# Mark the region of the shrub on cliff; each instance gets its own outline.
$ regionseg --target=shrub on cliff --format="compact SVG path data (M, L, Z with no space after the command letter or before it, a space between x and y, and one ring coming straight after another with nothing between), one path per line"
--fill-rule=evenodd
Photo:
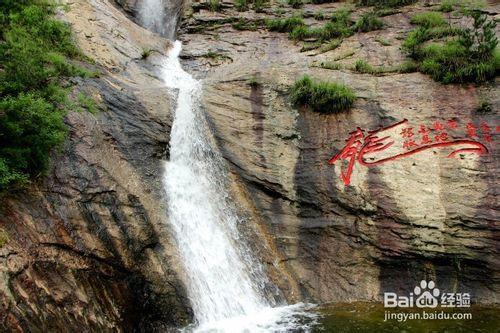
M383 21L373 12L369 12L364 14L358 19L358 20L355 25L355 29L356 31L367 32L382 29L384 25Z
M293 8L297 9L302 7L304 4L302 0L288 0L288 4Z
M290 38L296 40L315 39L321 42L341 37L347 37L353 34L352 23L349 10L342 9L332 13L330 21L319 27L309 27L304 24L295 26L290 33Z
M386 7L399 7L408 5L416 2L418 0L358 0L357 3L362 6L367 6Z
M248 10L248 4L247 0L235 0L235 4L234 5L237 10L237 11L242 12Z
M327 82L314 82L309 76L305 75L296 82L292 88L291 99L295 105L306 106L317 112L324 113L336 113L345 111L351 108L356 98L356 97L352 89L342 84Z
M442 14L438 12L423 12L412 16L410 22L417 25L421 26L425 28L437 27L438 26L443 26L447 24Z
M0 192L26 182L41 175L48 168L50 151L62 143L67 132L63 119L68 104L67 97L67 78L74 76L85 76L89 73L67 60L81 55L72 40L70 28L65 24L52 18L55 7L44 1L36 0L15 1L11 0L3 0L0 4L0 27L2 33L0 37Z
M414 20L424 25L411 32L403 44L404 48L410 57L418 61L420 71L430 75L437 81L445 83L462 83L469 82L480 83L494 78L499 70L499 53L497 49L498 41L495 35L496 21L488 20L486 15L478 11L470 11L466 15L473 20L471 27L461 29L442 24L435 20ZM445 36L455 36L455 38L441 41ZM439 26L435 26L435 22L439 23Z
M285 32L290 32L295 28L301 26L305 26L304 20L301 17L297 16L293 16L285 19L270 19L266 21L266 25L267 27L270 31Z

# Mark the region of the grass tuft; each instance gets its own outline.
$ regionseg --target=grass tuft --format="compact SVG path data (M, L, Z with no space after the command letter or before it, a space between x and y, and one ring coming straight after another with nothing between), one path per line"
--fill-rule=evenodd
M429 28L447 25L447 23L444 18L441 12L423 12L412 16L410 22L417 25L421 26L425 28Z
M297 9L302 7L304 4L302 0L288 0L288 5L289 5L293 8Z
M376 41L382 45L385 46L389 46L391 45L390 41L387 40L381 37L378 37L374 40Z
M296 81L292 89L291 95L291 99L294 105L305 106L309 107L311 110L322 113L337 113L349 110L352 106L356 98L356 97L352 89L342 84L327 82L314 82L309 76L305 75L300 79Z
M411 4L416 2L418 0L358 0L357 3L362 6L375 6L381 8L392 8L404 6Z
M270 31L283 32L292 32L295 28L300 27L305 27L305 25L304 21L301 17L297 16L293 16L288 18L282 19L270 19L265 22L267 27Z
M242 12L247 11L249 8L247 0L235 0L235 4L234 5L237 11Z
M141 58L143 59L147 59L153 52L153 50L149 48L143 48L142 52L141 53Z
M213 12L217 12L221 11L222 8L220 0L209 0L208 5L209 10Z
M343 67L342 66L340 63L336 62L331 62L325 61L327 62L321 62L318 67L331 70L339 70Z
M381 29L385 26L384 25L383 21L378 17L377 16L375 12L370 12L363 14L358 20L355 25L355 29L356 31L367 32Z

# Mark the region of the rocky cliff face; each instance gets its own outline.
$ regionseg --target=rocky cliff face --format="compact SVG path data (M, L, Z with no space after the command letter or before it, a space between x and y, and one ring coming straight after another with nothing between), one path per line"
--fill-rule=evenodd
M470 291L476 302L498 302L498 210L496 177L498 172L498 82L481 87L470 85L442 85L419 73L358 74L353 69L356 60L361 59L375 66L395 67L404 63L405 57L400 49L403 38L413 28L408 19L415 13L433 9L431 2L401 8L391 15L382 18L386 26L381 30L356 34L344 40L339 48L322 53L317 50L304 51L303 44L291 41L286 34L251 28L264 18L289 17L298 11L276 4L258 14L251 10L241 13L225 2L221 13L210 12L195 3L187 14L178 37L185 43L184 58L192 71L205 78L205 107L221 149L244 188L249 204L241 203L248 210L253 210L253 220L263 222L278 249L280 260L299 286L300 296L317 302L379 300L384 291L409 292L423 278L436 280L441 290ZM406 151L401 133L411 126L418 142L421 125L430 130L431 139L440 132L433 127L443 125L448 130L449 140L468 138L468 127L477 128L475 140L484 144L488 150L486 154L464 153L451 158L446 155L461 147L437 148L370 166L354 165L349 186L340 177L341 170L346 172L346 161L328 165L328 160L343 149L350 134L359 127L366 132L399 123L405 119L409 122L383 133L395 138L400 154ZM291 84L305 72L317 79L344 83L354 89L359 98L351 111L339 114L325 115L292 106L288 94ZM345 2L321 5L306 4L301 10L309 25L320 24L313 16L318 12L328 13L343 7ZM486 114L476 111L483 98L491 101L492 111ZM485 9L491 17L498 17L498 5L491 4ZM336 63L340 69L331 71L318 66L327 62ZM354 19L370 9L358 7L353 14ZM379 159L396 155L381 152ZM247 28L234 24L243 21ZM490 142L487 126L493 134Z
M411 28L409 16L425 9L421 4L404 7L383 19L387 26L382 30L356 34L344 40L339 48L322 53L317 50L301 52L302 45L287 39L287 34L256 30L236 30L234 24L241 16L252 22L276 16L278 4L273 3L259 14L253 11L237 12L231 2L222 2L222 12L209 12L202 3L187 3L179 35L185 46L182 56L186 68L204 80L204 105L215 139L231 170L233 195L250 228L249 236L269 269L269 274L290 301L306 299L316 302L379 300L383 291L409 291L421 278L433 278L442 290L471 292L475 302L498 303L499 262L497 182L498 165L498 82L481 87L470 85L442 85L419 73L373 75L356 73L350 69L358 58L377 66L395 66L405 61L400 49L401 39ZM171 118L171 94L157 78L157 67L170 42L136 25L131 19L137 12L137 1L75 0L61 17L72 25L82 51L95 60L102 77L79 83L78 88L92 95L101 108L99 114L71 113L66 119L71 132L63 151L54 153L52 172L42 182L4 200L0 212L0 225L10 239L0 250L0 326L9 331L30 332L61 331L152 331L185 324L191 317L182 282L182 269L169 237L161 180L163 159L167 156ZM417 138L420 126L433 127L437 123L458 127L448 131L450 139L466 139L468 123L478 128L476 140L486 146L487 153L480 155L464 151L451 158L445 157L459 146L431 149L376 165L355 164L349 186L339 176L347 167L339 161L332 165L326 162L345 147L346 140L357 127L369 132L408 119L408 123L386 132L398 140L394 143L403 151L400 132L412 125ZM290 105L288 89L301 74L308 72L313 78L345 83L354 89L359 97L351 111L326 116ZM306 5L302 9L310 24L318 23L312 17L319 9L327 13L345 4ZM476 112L482 99L489 99L493 112ZM316 67L326 61L340 63L339 71ZM491 128L492 143L479 128L485 124ZM486 9L493 17L500 9L491 3ZM291 15L294 10L284 5L282 16ZM352 16L357 17L368 9L359 7ZM376 40L388 40L387 47Z
M8 235L10 241L0 249L0 327L13 332L86 332L149 331L186 323L190 315L183 289L177 274L175 254L165 231L165 210L161 182L162 162L168 149L171 120L169 94L157 77L154 62L170 47L168 42L131 22L121 11L108 1L70 1L68 12L61 12L61 17L72 25L79 45L86 54L95 60L95 67L102 73L100 78L80 83L78 87L96 100L101 111L95 115L85 112L68 114L66 121L71 133L63 150L54 153L52 170L42 183L34 185L26 192L16 194L4 200L0 214L0 225ZM144 50L153 50L147 62L142 55Z

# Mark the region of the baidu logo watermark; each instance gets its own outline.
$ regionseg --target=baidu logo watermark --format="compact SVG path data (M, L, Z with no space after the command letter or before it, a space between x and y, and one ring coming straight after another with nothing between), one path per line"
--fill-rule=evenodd
M430 281L422 280L419 285L415 286L412 293L408 295L399 295L393 292L384 292L384 307L387 308L434 308L438 307L445 308L469 308L471 303L471 298L469 293L456 293L442 292L436 285L434 281ZM417 312L397 312L385 311L385 317L384 321L392 319L403 321L415 319L471 319L473 314L464 312L456 313L450 313L442 311L426 312L427 311Z

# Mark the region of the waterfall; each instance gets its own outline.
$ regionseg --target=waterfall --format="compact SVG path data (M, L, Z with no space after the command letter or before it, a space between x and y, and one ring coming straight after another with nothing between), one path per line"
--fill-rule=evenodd
M222 156L213 148L209 139L210 131L206 123L200 103L202 84L182 69L178 59L182 44L177 40L162 67L163 80L168 87L177 90L175 114L171 132L170 151L170 159L165 165L164 186L167 195L169 222L182 259L187 278L186 286L199 330L264 332L285 331L297 326L296 311L303 308L303 304L277 307L272 297L266 294L265 287L270 285L257 259L252 257L243 239L239 235L237 225L241 222L231 204L227 187L227 174Z
M201 106L202 84L182 69L179 59L182 44L177 40L162 64L162 80L175 94L175 111L170 140L170 160L166 161L163 182L168 203L168 223L179 252L185 272L187 293L197 322L186 330L201 332L288 332L298 329L306 332L309 326L303 323L303 318L309 318L310 323L313 316L305 311L307 306L301 303L289 306L276 304L273 290L279 290L269 282L258 259L254 257L237 229L242 222L231 202L228 187L228 176L224 160L215 146ZM154 8L163 1L144 0L144 4ZM159 9L150 14L162 14ZM156 21L150 18L145 22Z
M259 293L258 286L266 284L263 277L253 273L253 278L245 264L254 261L244 257L248 252L238 248L237 240L233 239L236 233L236 224L239 222L234 211L228 202L223 165L220 155L213 149L206 136L208 131L199 104L202 84L183 71L177 59L181 44L176 41L164 67L164 80L169 87L178 89L174 122L172 127L170 146L170 161L166 166L164 182L168 200L169 221L184 261L186 272L189 279L188 289L196 319L200 323L216 321L244 314L251 314L268 305L265 299Z
M157 33L168 38L173 39L175 35L175 30L177 25L179 14L182 8L182 1L177 1L177 6L174 2L167 0L142 0L139 6L139 20L143 26L149 30Z

